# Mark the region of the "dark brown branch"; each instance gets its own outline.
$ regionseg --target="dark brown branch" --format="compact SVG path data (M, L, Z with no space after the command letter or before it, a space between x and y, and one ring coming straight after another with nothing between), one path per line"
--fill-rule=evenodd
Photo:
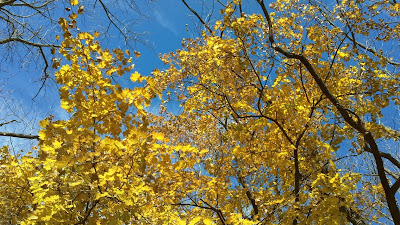
M0 126L2 126L10 123L17 122L16 120L10 120L12 121L3 122L5 123L0 123Z
M252 206L254 212L254 216L257 215L258 215L259 211L258 207L254 198L250 191L245 184L240 174L238 172L237 177L238 175L238 180L239 182L246 191L246 195L250 202Z
M193 199L191 199L194 204L184 203L176 203L171 205L180 206L187 206L196 207L213 211L216 213L219 218L219 219L223 225L226 225L225 220L222 214L221 210L217 209L214 207L210 205L206 202L202 200L207 206L198 205Z
M242 44L242 49L244 53L245 58L246 58L249 63L254 74L255 74L260 85L260 90L262 93L263 87L263 86L259 73L258 73L254 64L252 60L251 60L249 55L246 49L244 40L240 37L239 38Z
M295 149L293 154L295 167L295 177L294 175L295 181L294 189L295 197L295 202L299 202L300 200L300 181L301 175L299 165L299 152L298 154L300 143L302 138L306 132L309 126L309 123L307 123L305 127L297 139L295 145ZM309 117L311 119L313 115L315 108L315 106L314 105L311 109ZM297 218L293 220L293 224L296 225L297 223Z
M387 153L381 152L379 152L381 157L388 159L391 162L397 167L400 169L400 162L397 160L391 155ZM365 146L364 149L366 151L372 153L372 150L367 146Z
M187 206L196 207L209 210L213 210L213 208L206 206L202 206L197 204L183 203L176 203L171 205L178 206Z
M393 184L391 188L393 193L397 192L400 187L400 178L398 178L394 184Z
M103 2L104 1L100 0L99 1L102 7L105 12L107 17L109 20L111 24L113 24L116 29L124 36L125 40L126 42L128 38L118 25L117 25L113 19L114 17L115 19L115 16L111 13L107 7ZM119 22L121 22L118 19L116 20ZM113 18L111 18L112 16Z
M42 78L42 84L35 96L31 99L34 100L38 95L44 86L46 81L49 76L48 72L47 71L47 70L49 66L48 61L47 63L47 59L43 51L42 47L39 47L40 52L44 60L45 64L44 72L44 76Z
M7 0L9 1L0 2L0 8L2 8L4 6L13 4L16 0Z
M95 200L97 201L94 201L92 206L89 208L87 208L85 217L83 218L84 219L75 224L86 224L87 221L91 213L96 206L99 202L99 200Z
M0 136L13 137L18 138L31 139L35 139L39 140L39 136L37 135L32 135L20 134L8 132L0 132Z
M400 187L400 176L399 176L391 171L387 170L384 171L391 176L395 181L395 182L392 186L391 188L394 194L395 193L396 193Z
M300 62L299 65L300 63L299 68L299 77L301 81L302 88L305 94L305 98L306 97L308 103L311 103L309 96L308 97L307 91L304 84L303 74L302 69L302 65Z
M44 44L32 42L25 40L21 38L13 37L9 38L0 40L0 44L3 44L11 42L19 42L28 45L38 47L53 47L57 48L61 47L59 45L49 44Z
M16 3L11 5L14 6L26 6L33 9L42 15L44 16L46 16L42 14L44 13L38 10L42 8L43 8L50 4L51 3L55 1L53 0L48 0L44 2L42 3L44 4L39 5L35 5L31 3L27 3L27 2L21 0L22 3Z
M213 33L211 29L204 21L197 12L188 5L185 0L182 0L182 1L185 5L199 20L203 25L210 33L211 34Z
M347 220L353 224L354 225L367 225L367 224L362 218L359 214L350 208L345 208L347 207L343 206L339 208L339 211L345 213L346 215Z
M322 92L336 108L347 123L361 134L364 136L365 142L371 150L372 154L373 154L380 181L384 190L386 199L390 213L396 225L400 225L400 213L394 193L393 193L388 180L385 173L385 169L384 165L379 149L373 136L370 131L365 128L360 118L356 117L357 120L354 119L348 109L346 109L330 91L315 69L311 64L309 60L303 55L298 54L287 51L280 47L275 43L273 31L272 26L272 22L263 0L258 0L258 2L261 7L265 17L268 23L269 31L269 40L272 48L286 57L290 59L296 59L300 61L306 68Z
M347 34L344 35L348 38L348 39L362 48L367 51L375 55L375 54L385 59L386 62L394 66L400 66L400 63L398 62L393 61L379 53L378 51L372 48L368 47L361 43L355 40L354 36L352 37L351 37Z
M206 202L202 199L199 199L208 206L214 211L216 212L219 218L223 225L227 224L225 223L225 219L223 215L221 210L216 208L212 206L208 203Z

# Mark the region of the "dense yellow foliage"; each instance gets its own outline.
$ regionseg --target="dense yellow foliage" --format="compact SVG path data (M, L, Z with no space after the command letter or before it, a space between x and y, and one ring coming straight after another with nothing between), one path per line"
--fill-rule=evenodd
M355 37L375 36L375 41L399 43L400 31L398 22L379 22L378 11L389 18L399 18L400 8L399 3L352 1L341 1L337 4L323 7L315 2L278 0L270 4L270 14L261 0L254 7L260 7L260 13L248 14L241 12L241 0L230 1L221 11L221 18L198 38L184 40L182 49L161 57L168 68L164 70L154 70L152 76L143 76L133 69L129 51L103 49L96 40L98 33L77 32L75 13L67 19L61 18L59 22L63 29L62 46L58 51L63 58L54 60L62 108L71 115L68 120L55 120L51 117L42 120L38 146L21 157L12 155L7 147L1 148L0 189L0 222L16 224L295 224L349 224L356 217L368 222L377 221L385 216L397 225L399 220L396 196L398 189L395 179L384 173L376 181L363 179L359 170L348 169L359 165L340 165L337 156L344 142L352 144L354 154L372 154L379 174L383 150L375 151L376 140L397 140L398 134L392 129L379 123L383 108L398 103L399 87L399 64L380 51L361 44ZM161 113L153 116L145 110L156 96L162 99ZM177 115L169 114L164 107L171 100L179 101L184 111ZM123 87L113 80L119 76L130 76L133 88ZM71 1L71 5L78 5L79 1Z

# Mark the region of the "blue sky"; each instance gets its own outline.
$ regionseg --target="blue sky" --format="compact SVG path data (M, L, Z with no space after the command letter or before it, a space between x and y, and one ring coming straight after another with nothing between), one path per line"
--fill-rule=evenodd
M159 53L168 53L181 48L181 43L182 39L190 36L190 33L186 31L186 26L184 25L191 22L187 14L189 11L185 8L183 4L175 0L163 0L156 3L153 9L148 11L152 20L143 22L138 28L139 31L147 32L148 46L142 46L138 49L141 53L141 56L138 60L135 68L140 72L144 74L149 74L154 68L163 66L163 63L159 59Z
M160 54L166 54L182 48L182 38L198 37L203 26L199 26L198 21L180 0L158 0L151 4L149 0L136 1L142 15L138 15L135 11L118 2L111 1L109 6L112 13L127 22L122 25L136 33L143 33L139 40L126 45L120 33L113 26L107 27L108 21L105 13L98 3L79 1L86 4L84 14L78 17L78 26L80 30L90 32L99 31L101 35L99 39L102 47L110 49L116 48L129 49L132 53L135 49L141 53L141 57L134 58L135 70L145 76L150 75L155 68L162 69L166 67L159 58ZM0 131L36 135L39 129L39 122L51 115L56 119L68 119L69 115L61 108L58 91L59 86L54 81L54 70L50 71L51 79L46 79L46 84L37 95L42 83L40 79L43 74L41 56L20 44L16 44L9 48L0 48L0 123L16 120L17 121L0 127ZM51 16L55 21L49 22L51 26L43 24L51 29L46 35L50 40L54 40L60 29L57 23L59 16L64 17L69 13L77 10L77 6L70 11L64 9L71 7L63 2L56 2L57 7L53 9ZM12 144L16 149L27 149L27 146L32 146L32 141L16 138L0 137L0 146ZM206 16L210 13L214 15L219 14L218 9L213 7L209 8L199 4L198 1L186 1L194 9L208 22ZM130 74L126 74L120 81L123 85L133 86L129 79ZM169 104L167 109L175 113L180 109L178 104ZM159 100L155 99L149 110L157 113ZM45 22L33 18L35 26L39 26ZM51 60L50 49L44 49L48 60ZM6 60L7 55L14 55L13 60ZM108 29L108 33L103 33L104 29ZM5 27L3 23L0 28ZM35 61L35 57L40 60Z
M25 53L28 53L27 48L20 46L5 53L14 54L20 53L21 57L21 61L15 60L14 63L6 64L0 64L0 123L6 122L15 119L19 123L11 123L0 127L0 131L30 134L37 134L39 121L51 115L55 116L55 119L68 119L68 114L59 107L58 88L54 81L48 80L45 86L34 100L31 100L37 93L42 83L39 79L42 74L42 70L34 63L22 65ZM142 55L138 59L134 59L135 70L144 75L150 75L155 68L161 69L165 67L159 58L159 54L169 53L182 47L181 42L183 38L193 37L192 33L186 30L187 28L186 24L193 25L193 22L198 22L188 15L190 12L181 1L173 0L160 0L152 4L148 5L143 1L138 1L140 5L141 11L147 18L141 16L133 17L134 25L129 28L138 33L146 33L141 37L141 41L146 41L147 45L140 42L131 42L131 45L126 46L120 35L115 29L111 28L108 34L100 38L102 46L110 49L115 48L120 48L139 51ZM85 14L80 17L84 20L78 21L78 26L81 31L87 31L91 32L104 28L106 17L103 11L99 10L97 16ZM0 137L0 146L12 143L17 149L32 145L21 139ZM124 80L129 83L130 74L125 74ZM135 13L125 9L124 15L134 14ZM114 11L120 10L119 6L112 6ZM6 54L0 54L0 60L4 58ZM64 10L64 6L60 6L60 10ZM55 75L53 70L50 75ZM49 48L44 51L50 52ZM120 16L124 19L131 19ZM91 23L92 20L98 23ZM153 106L155 111L157 106ZM196 8L196 5L191 6Z

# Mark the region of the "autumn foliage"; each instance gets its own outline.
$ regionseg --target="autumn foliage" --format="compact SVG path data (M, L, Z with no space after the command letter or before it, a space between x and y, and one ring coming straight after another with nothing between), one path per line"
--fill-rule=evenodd
M59 21L63 30L60 57L53 60L58 70L55 75L58 84L62 108L71 115L68 120L56 120L51 117L41 120L38 145L31 151L20 155L13 155L6 146L1 149L0 188L0 223L23 224L302 224L341 224L400 223L398 203L400 159L396 152L384 146L398 144L399 132L395 130L399 122L387 123L386 115L399 104L399 62L391 57L398 53L400 4L389 1L340 1L327 5L314 1L276 1L268 5L262 0L254 1L247 13L240 0L234 0L223 6L215 24L202 24L205 28L200 37L183 40L183 48L162 57L166 69L155 69L152 75L144 76L134 70L129 51L103 49L97 40L98 33L78 32L76 25L77 13ZM160 113L152 114L147 111L154 97L161 99ZM128 76L132 82L125 88L115 80L122 76ZM167 111L170 104L180 104L182 112L173 114ZM363 44L374 40L380 48ZM71 5L78 5L78 1L71 1Z

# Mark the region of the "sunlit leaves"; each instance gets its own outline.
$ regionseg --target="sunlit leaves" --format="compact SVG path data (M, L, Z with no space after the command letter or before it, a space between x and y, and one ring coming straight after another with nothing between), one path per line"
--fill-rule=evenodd
M154 185L162 170L153 164L163 158L164 166L171 164L171 160L166 160L167 153L160 155L157 149L163 146L154 142L164 142L163 134L157 133L151 134L144 109L155 95L155 88L149 87L123 88L114 82L115 78L131 71L131 59L120 48L112 51L101 48L95 37L99 36L98 31L93 35L86 32L77 32L71 24L75 24L76 14L72 14L68 20L61 18L60 23L64 32L62 46L59 51L66 60L56 73L56 80L60 87L61 107L72 116L67 120L55 121L51 117L40 122L42 129L39 133L38 165L25 173L25 181L30 184L24 189L30 196L31 205L22 205L27 208L22 216L25 224L40 223L101 223L106 222L115 223L128 222L135 218L142 220L163 221L162 216L154 217L154 204L160 204L153 200L157 189ZM145 82L145 78L134 71L132 81ZM21 161L21 167L26 165ZM77 33L75 37L72 33Z
M202 32L202 37L184 40L182 49L162 57L167 69L155 69L150 77L133 70L130 50L104 49L97 40L101 33L79 32L76 28L78 12L58 21L63 31L60 53L63 59L54 60L53 66L58 69L55 79L59 86L60 105L71 117L66 120L56 120L51 117L40 122L38 155L12 156L7 148L3 148L1 154L1 196L8 196L1 201L2 219L15 223L164 224L346 224L349 210L378 222L385 216L383 212L371 206L387 207L380 199L376 205L373 198L383 199L384 189L371 178L360 177L361 165L341 163L347 158L354 159L368 150L365 139L344 122L337 104L333 105L317 84L315 79L302 61L277 52L278 48L305 57L350 118L373 134L375 139L397 141L398 133L395 129L384 125L384 111L398 100L398 87L399 75L391 53L385 53L363 42L372 34L379 46L398 39L398 24L391 18L399 15L399 5L385 2L359 3L344 1L325 7L316 3L282 0L271 3L270 25L265 14L242 12L242 1L234 0L221 10L222 18L214 23L214 32ZM151 114L146 111L156 96L162 98L160 114ZM175 114L167 114L170 102L182 105L182 110ZM129 89L119 84L121 75L132 82ZM381 20L379 12L385 10L388 21ZM133 51L132 57L140 57L139 51ZM79 1L71 1L71 5L78 5Z
M77 0L71 0L70 3L72 6L78 5L79 1Z
M181 137L177 142L188 142L211 149L202 163L207 174L211 175L210 181L217 181L228 187L218 189L218 201L215 200L214 191L206 188L200 193L193 193L198 199L189 199L193 205L206 203L219 207L224 218L239 223L239 219L251 218L253 222L259 218L251 213L264 209L259 215L269 222L288 224L296 221L302 224L325 223L341 224L346 223L345 209L357 207L354 199L362 196L362 190L355 191L358 178L357 172L343 172L336 168L335 154L345 154L339 149L348 142L352 142L358 136L340 118L339 114L324 95L307 69L296 57L290 58L275 51L277 47L306 57L329 89L344 107L348 108L352 118L360 123L365 119L365 126L378 138L389 138L391 131L376 122L383 117L382 109L390 106L390 99L398 95L398 72L388 65L390 59L381 52L361 43L371 34L377 35L375 40L396 40L397 34L392 25L376 18L378 10L392 11L397 4L375 3L356 4L352 1L341 1L335 6L324 6L316 3L308 4L301 1L277 1L270 4L271 25L267 24L266 15L243 12L239 1L234 1L220 11L224 19L215 22L214 31L210 33L203 32L201 38L183 40L183 49L163 57L163 62L170 65L165 71L156 70L153 74L161 87L167 90L169 99L179 100L185 111L174 118L176 128L172 133ZM178 123L190 120L197 121L189 128ZM358 155L362 152L363 140L359 137ZM271 34L274 38L274 43L271 47ZM176 90L172 97L170 89Z
M188 177L196 175L190 169L195 167L209 150L199 150L189 144L181 145L174 143L169 147L169 138L153 127L146 109L156 95L162 95L154 78L143 76L135 71L131 75L131 81L136 83L134 88L124 88L115 81L119 76L126 75L133 69L129 51L103 49L95 38L100 35L96 32L92 34L85 32L77 32L75 25L76 14L67 19L59 19L64 32L62 46L59 51L65 61L55 74L56 81L60 86L60 106L69 113L70 118L66 120L54 120L52 116L40 122L38 157L24 157L19 161L12 156L12 170L29 166L30 169L19 173L24 175L20 182L6 185L20 185L25 182L25 186L17 194L23 198L27 195L26 203L16 201L8 216L23 224L44 223L87 223L91 224L106 223L114 224L125 223L145 224L150 222L155 224L178 223L190 223L197 218L179 218L178 213L172 210L173 204L185 195L182 190L186 187L188 192L194 189L194 184L188 185ZM199 217L206 224L214 224L214 219ZM4 162L2 169L14 175ZM5 148L3 159L11 158ZM8 192L2 194L14 199ZM6 177L15 181L19 180L15 177ZM139 53L135 51L135 56L140 57ZM21 215L14 213L18 209Z
M140 74L136 72L132 74L131 77L131 81L134 82L135 82L139 79L140 75Z

